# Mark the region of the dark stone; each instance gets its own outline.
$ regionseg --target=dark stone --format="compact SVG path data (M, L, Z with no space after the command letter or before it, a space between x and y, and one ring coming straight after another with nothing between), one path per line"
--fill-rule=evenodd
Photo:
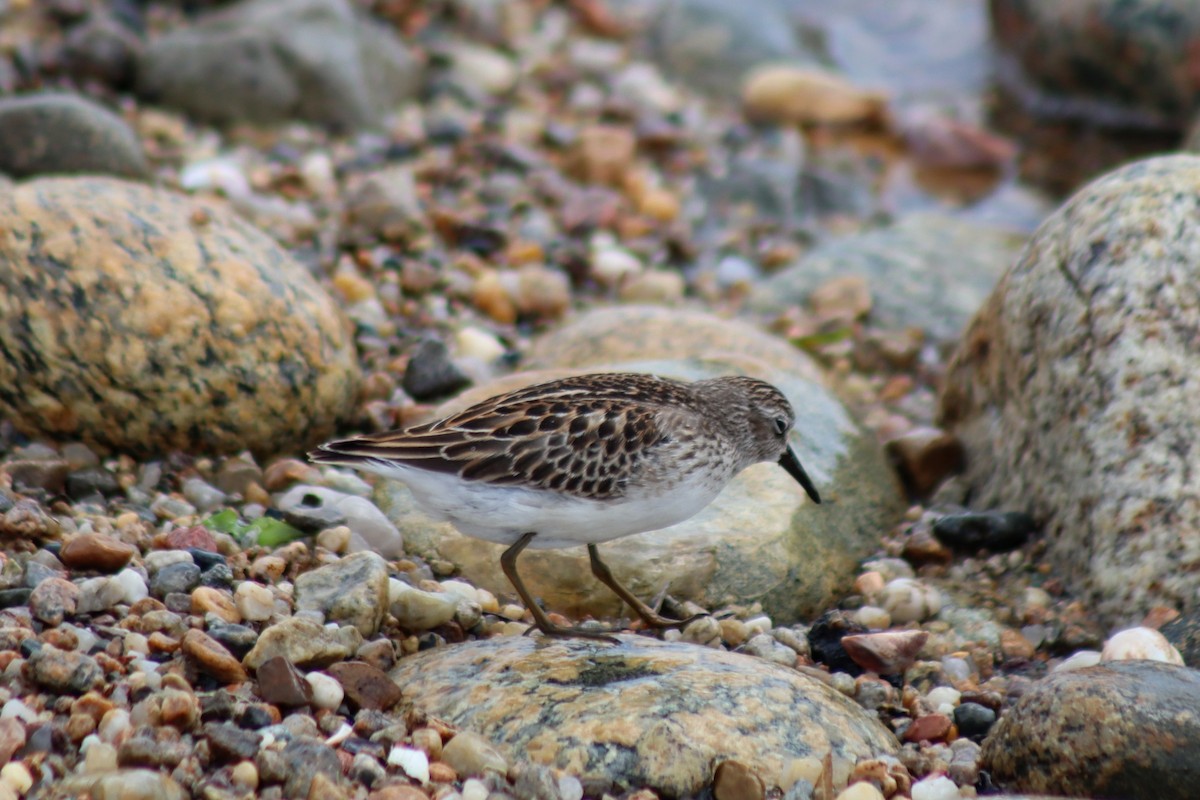
M231 568L226 564L222 563L214 566L204 571L201 576L200 581L201 585L216 588L228 588L232 587L234 577Z
M258 705L248 705L239 716L237 720L239 727L250 730L255 730L263 728L273 724L273 718L270 712L262 706Z
M202 734L208 742L213 756L219 761L236 761L252 759L257 754L261 739L260 735L229 723L208 723L203 726Z
M30 589L35 588L44 581L51 578L58 578L65 577L64 572L44 564L38 561L30 560L25 563L23 578L24 585Z
M132 178L145 178L149 172L138 137L121 117L92 101L72 94L46 93L4 98L0 105L0 171L18 178L49 174L100 173Z
M1180 653L1186 665L1195 668L1200 667L1200 615L1193 612L1181 616L1161 626L1159 630Z
M0 590L0 609L5 609L28 605L29 599L32 589L28 588L16 588L10 589Z
M112 472L101 467L88 467L72 473L67 476L66 483L66 491L69 497L75 500L92 497L98 495L105 497L112 496L120 493L121 489L116 477Z
M325 670L342 685L348 699L355 707L379 710L387 710L400 701L402 693L399 687L380 669L361 661L351 661L331 665Z
M1114 661L1093 667L1053 674L1033 684L997 722L983 743L981 765L1001 788L1028 793L1090 797L1120 797L1135 800L1182 800L1196 796L1196 775L1200 773L1200 717L1194 711L1200 704L1200 673L1184 667L1151 661Z
M171 593L189 593L200 584L201 568L194 563L184 562L177 562L161 568L150 580L150 590L155 597L162 598Z
M311 686L295 666L282 656L276 656L267 660L257 669L256 674L260 696L266 701L275 705L286 707L303 706L311 703Z
M236 711L237 701L231 693L222 689L214 691L203 693L198 696L201 709L201 719L205 722L232 719Z
M210 636L224 646L235 656L239 659L243 658L253 647L257 640L258 633L248 626L237 624L211 625L207 631Z
M946 515L934 522L932 529L935 537L945 545L956 549L973 551L983 549L995 552L1003 552L1021 546L1036 529L1036 524L1029 514L1022 512L985 511Z
M427 339L417 344L410 357L403 379L403 389L417 401L433 400L455 394L470 385L471 381L451 360L446 345L439 340Z
M320 773L335 781L341 778L341 764L334 750L319 740L302 737L297 737L285 745L282 754L286 769L286 779L284 785L284 794L288 797L308 797L314 775Z
M852 620L848 614L839 610L831 610L822 615L811 627L808 636L812 658L817 662L824 664L834 672L844 672L854 676L861 675L865 671L848 655L841 643L842 636L869 632L866 627Z
M202 570L206 571L218 565L227 565L227 559L221 554L200 548L190 547L185 550L192 556L193 560Z
M989 732L997 717L996 712L991 709L977 703L965 702L956 707L954 713L954 721L961 735L979 742Z

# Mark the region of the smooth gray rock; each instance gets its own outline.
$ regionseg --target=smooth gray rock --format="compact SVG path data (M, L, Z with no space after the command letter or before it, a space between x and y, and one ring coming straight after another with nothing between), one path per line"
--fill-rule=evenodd
M421 65L407 47L387 28L357 11L349 0L248 0L200 17L192 25L168 33L149 43L138 63L137 92L143 99L179 108L200 121L222 124L241 122L271 124L304 119L347 131L376 125L388 111L414 95L421 79Z
M0 171L16 178L50 174L107 174L121 177L143 179L149 176L150 172L137 135L122 118L95 102L73 94L48 92L15 97L0 98Z

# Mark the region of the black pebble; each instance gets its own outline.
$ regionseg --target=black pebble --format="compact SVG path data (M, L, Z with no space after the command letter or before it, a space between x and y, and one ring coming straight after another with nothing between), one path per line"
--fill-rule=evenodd
M1021 546L1037 528L1031 515L1021 512L984 511L945 515L932 524L932 532L941 543L955 549L972 551L986 549L995 552L1004 552Z
M451 395L470 385L470 380L450 359L447 347L443 342L433 339L426 339L417 344L410 357L402 382L404 390L417 401L424 401Z
M996 720L996 712L982 705L970 702L965 702L956 707L954 713L954 721L961 735L976 741L984 738Z
M866 627L854 621L844 611L832 610L824 614L813 624L808 633L808 638L811 654L814 661L824 664L834 672L845 672L855 677L861 674L865 671L849 657L841 643L842 636L868 632Z

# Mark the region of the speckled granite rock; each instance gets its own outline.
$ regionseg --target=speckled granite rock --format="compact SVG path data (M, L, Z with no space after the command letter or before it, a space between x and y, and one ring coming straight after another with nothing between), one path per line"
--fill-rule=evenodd
M563 769L593 785L648 786L669 797L692 796L711 783L716 764L734 758L757 773L767 787L778 786L784 766L791 758L832 756L849 760L896 752L898 743L874 716L820 681L753 657L690 645L665 643L644 637L623 634L618 646L572 640L537 640L526 637L500 638L433 650L402 660L391 675L419 709L486 736L512 759L525 759Z
M145 99L181 109L198 120L216 123L249 122L268 124L302 118L344 130L379 124L383 115L416 92L422 71L416 59L392 31L356 11L350 0L247 0L198 18L191 26L176 30L151 41L140 58L137 71L137 93Z
M90 100L71 94L45 93L18 97L0 98L0 171L19 178L42 174L83 173L101 173L133 178L147 178L149 169L137 137L125 121L109 110Z
M944 341L956 338L991 291L1000 275L1016 259L1025 238L1000 229L960 221L948 216L923 213L906 217L889 227L831 241L806 254L800 260L757 286L751 296L751 309L775 315L790 306L807 304L809 294L824 282L835 277L861 276L871 289L872 307L869 317L875 324L897 330L912 326L924 329L932 338Z
M990 0L993 35L1006 62L1002 75L1011 74L1015 66L1022 76L1053 95L1053 110L1109 123L1152 122L1182 127L1200 107L1200 72L1180 66L1191 63L1200 40L1200 6L1189 0L1075 0L1069 3L1046 3L1035 0Z
M968 463L963 482L975 507L1030 511L1045 526L1051 568L1110 622L1132 622L1153 604L1194 608L1200 595L1200 475L1193 467L1193 445L1200 437L1200 351L1196 346L1200 315L1200 230L1197 226L1200 157L1174 156L1134 163L1085 187L1041 228L1018 263L1007 273L968 330L950 364L941 401L941 424L964 442Z
M1194 712L1200 702L1200 674L1187 668L1148 661L1124 661L1054 674L1034 685L996 725L983 744L983 764L999 785L1019 791L1054 793L1074 796L1119 797L1131 800L1182 800L1196 796L1196 774L1200 767L1200 718Z
M334 303L305 271L273 241L217 204L111 178L45 178L18 185L0 200L0 415L30 434L75 439L143 455L179 449L209 453L250 449L263 453L299 449L331 434L337 421L353 412L360 375L348 327Z
M703 313L627 306L592 313L534 343L530 364L547 368L475 388L441 409L457 408L502 391L568 374L602 369L651 372L690 380L722 374L745 373L774 382L789 397L801 417L794 440L803 463L822 493L823 505L813 505L790 477L774 464L758 464L743 472L713 503L694 517L665 530L622 538L600 546L601 553L621 581L643 598L652 598L665 587L675 598L690 599L710 607L759 600L778 623L818 614L851 584L859 561L877 547L878 537L894 523L905 506L897 482L870 433L865 433L821 383L818 370L807 357L784 342L743 323L729 322ZM379 482L375 501L400 529L410 552L455 563L467 578L504 597L514 594L498 563L502 547L462 536L447 523L434 523L416 510L407 488L392 482ZM592 578L585 549L526 551L521 560L522 574L533 592L555 611L611 617L629 613L614 595Z

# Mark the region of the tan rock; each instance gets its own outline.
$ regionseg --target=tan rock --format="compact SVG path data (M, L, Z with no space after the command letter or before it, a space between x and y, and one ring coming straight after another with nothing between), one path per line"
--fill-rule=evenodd
M743 107L749 117L781 123L831 125L861 123L879 123L885 114L887 99L884 94L859 88L842 76L824 70L788 65L764 65L754 70L744 78L742 93Z

